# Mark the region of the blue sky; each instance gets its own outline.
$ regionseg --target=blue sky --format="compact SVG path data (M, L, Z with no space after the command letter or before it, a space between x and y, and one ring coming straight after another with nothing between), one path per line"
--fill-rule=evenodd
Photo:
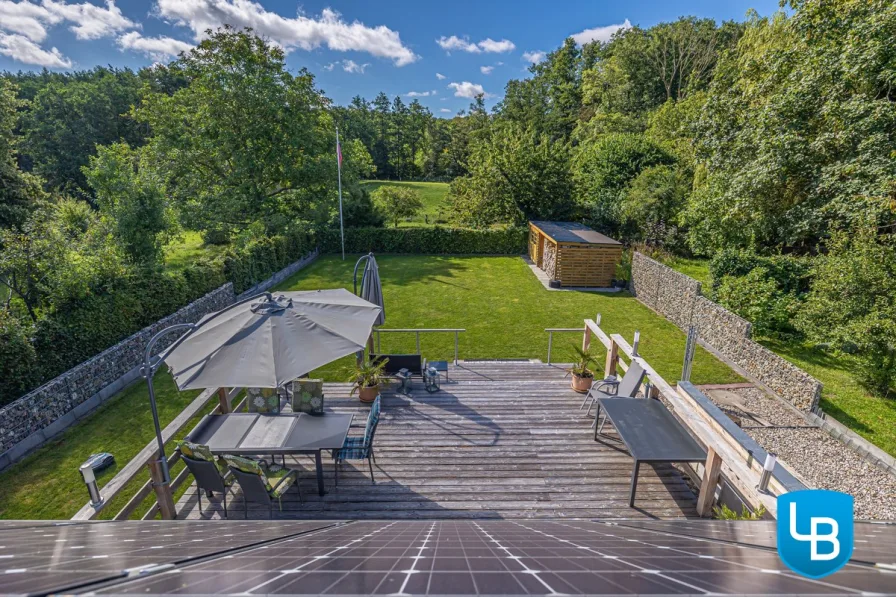
M316 75L319 86L337 103L347 103L356 93L371 99L381 90L392 96L416 97L438 116L450 116L468 105L473 94L484 90L490 106L500 99L507 80L526 76L526 67L542 53L555 49L570 34L582 39L606 36L625 23L648 26L683 15L742 20L750 7L765 16L778 9L778 0L566 0L553 2L518 0L454 0L450 2L342 0L297 2L285 0L255 2L248 0L83 0L0 0L0 70L79 69L108 64L135 68L170 59L173 54L196 43L205 29L227 22L236 26L251 26L287 50L290 69L306 67Z

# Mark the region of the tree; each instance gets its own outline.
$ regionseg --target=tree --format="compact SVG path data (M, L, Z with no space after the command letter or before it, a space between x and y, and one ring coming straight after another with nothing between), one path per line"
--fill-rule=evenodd
M396 228L401 220L414 217L424 206L420 193L408 187L387 185L383 185L376 189L371 195L375 205Z
M171 95L151 94L135 112L136 120L149 126L154 134L149 146L149 159L160 174L173 201L178 205L186 223L200 230L241 229L258 220L275 229L285 221L301 218L305 209L317 200L335 203L336 170L334 128L324 96L314 87L313 75L303 69L295 77L286 70L283 50L254 35L251 30L238 31L226 26L216 31L171 66L191 82Z
M40 181L37 177L24 173L17 167L17 139L14 132L17 115L17 110L25 104L16 98L16 86L0 77L0 229L22 226L37 202L44 198Z
M686 169L667 165L659 165L646 168L633 179L624 192L621 208L621 218L628 231L626 237L642 241L653 246L660 246L672 251L680 251L685 248L683 235L679 225L679 215L690 193L692 176Z
M103 217L126 254L136 263L151 264L160 262L162 257L162 246L168 239L166 232L172 229L173 219L169 213L163 187L156 173L146 165L145 151L133 150L125 144L114 144L107 147L98 147L98 154L91 157L89 166L83 169L87 181L94 192Z
M565 143L553 141L549 136L510 122L502 122L495 125L489 136L475 143L469 161L470 174L453 180L449 196L455 212L455 218L465 224L479 226L501 223L523 224L529 219L566 219L572 216L575 210L572 194L572 182L569 170L569 149Z
M896 282L896 239L892 233L884 234L873 225L866 224L851 230L836 231L828 243L828 253L818 258L814 273L814 281L806 301L797 318L797 323L810 339L822 342L832 342L839 346L856 345L863 359L863 378L868 387L880 395L888 395L896 378Z
M22 117L23 144L22 149L35 172L42 176L50 187L62 189L89 197L90 191L81 169L88 164L89 157L95 154L96 146L122 142L135 146L143 145L147 130L132 119L129 113L132 106L139 104L142 81L133 71L98 67L92 70L48 78L33 98L29 109Z

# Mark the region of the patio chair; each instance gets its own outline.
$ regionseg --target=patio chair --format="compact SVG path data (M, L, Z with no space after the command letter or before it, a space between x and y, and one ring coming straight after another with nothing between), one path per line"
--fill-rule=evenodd
M317 379L299 378L287 385L287 394L292 409L294 413L305 413L315 415L323 414L324 401L323 386L323 379Z
M248 502L253 502L269 505L269 518L273 519L273 506L275 499L282 511L281 498L294 483L298 487L300 500L304 501L297 479L298 471L278 465L259 462L239 456L225 455L224 458L230 470L242 490L244 499L244 513L248 519Z
M372 484L375 483L373 468L375 457L373 449L373 442L380 415L381 399L378 395L372 404L368 417L364 437L347 437L342 448L334 451L335 483L338 487L338 474L340 466L346 459L361 460L368 459Z
M215 458L207 446L190 442L182 441L178 445L183 461L193 476L196 483L199 512L201 517L202 509L201 495L204 490L209 499L214 492L221 493L224 512L224 518L227 518L227 491L232 485L234 480L225 462L220 458Z
M645 376L645 371L638 363L632 362L625 374L621 380L603 381L595 382L592 386L587 395L583 404L590 399L586 416L590 416L591 409L598 398L607 397L622 397L633 398L636 396ZM598 423L598 417L596 416L592 428L596 428ZM606 416L604 416L604 423L606 420Z

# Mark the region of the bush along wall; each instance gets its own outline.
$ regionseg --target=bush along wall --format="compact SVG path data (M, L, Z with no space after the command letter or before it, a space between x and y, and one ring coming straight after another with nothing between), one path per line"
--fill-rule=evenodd
M350 228L345 230L345 250L349 253L364 253L369 252L403 254L473 254L520 255L526 252L527 233L525 229L518 228L498 229L474 229L435 227L380 228ZM320 249L322 253L337 253L341 251L339 229L328 229L321 232L319 236Z

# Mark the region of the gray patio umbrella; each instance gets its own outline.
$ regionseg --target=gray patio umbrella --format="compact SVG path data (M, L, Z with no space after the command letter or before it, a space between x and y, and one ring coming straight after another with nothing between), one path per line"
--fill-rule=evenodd
M381 308L343 289L269 293L237 304L205 317L162 358L170 369L179 390L224 387L278 387L321 366L362 349L370 334L373 324L381 314Z
M361 259L367 258L367 262L362 276L360 297L381 308L381 312L374 324L381 325L385 323L385 315L384 302L380 277L378 271L378 267L373 253L370 253Z

